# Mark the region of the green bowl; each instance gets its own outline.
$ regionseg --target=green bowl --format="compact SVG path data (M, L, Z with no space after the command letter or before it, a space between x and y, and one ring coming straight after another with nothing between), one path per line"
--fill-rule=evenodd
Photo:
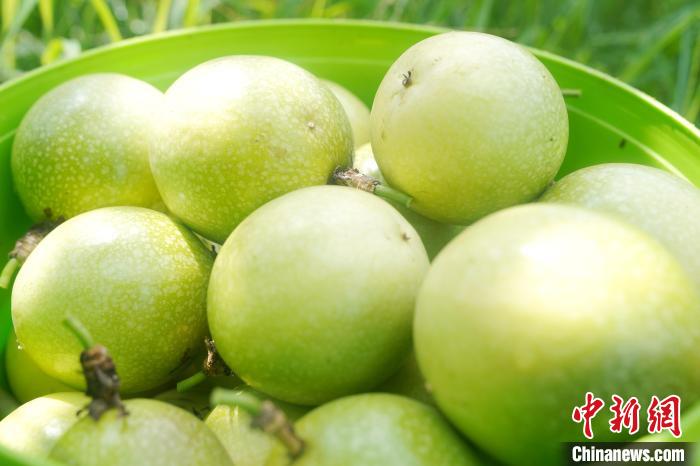
M163 90L187 69L211 58L232 54L256 54L277 56L294 62L321 77L335 81L349 88L370 105L379 82L391 64L406 48L425 38L446 30L433 27L361 21L292 20L247 22L174 32L126 41L83 54L80 58L42 68L0 87L0 251L9 251L16 240L30 224L12 188L9 162L13 135L23 115L42 94L62 82L82 74L96 72L120 72L148 81ZM604 74L549 53L532 50L552 73L562 88L581 89L581 97L567 98L570 121L570 139L566 159L560 176L581 167L604 162L632 162L663 167L700 185L700 131L677 114L650 97ZM4 348L4 343L11 324L8 291L0 291L0 348ZM0 464L11 466L43 464L20 458L0 450ZM0 385L6 386L3 365L4 358L0 358Z

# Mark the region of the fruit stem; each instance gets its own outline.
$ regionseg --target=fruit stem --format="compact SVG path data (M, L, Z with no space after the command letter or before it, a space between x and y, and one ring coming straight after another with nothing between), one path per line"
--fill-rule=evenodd
M99 420L104 413L110 409L115 408L123 415L128 414L120 396L120 380L113 360L104 346L95 343L87 328L76 318L70 316L63 320L64 326L68 328L80 342L83 348L80 354L80 362L86 382L86 395L92 398L86 408L90 416L95 420Z
M402 192L394 189L390 187L383 184L379 184L375 186L374 193L379 196L385 199L397 202L407 208L411 209L413 198Z
M582 93L582 89L561 89L561 94L562 92L563 97L573 97L578 98L576 97L581 97Z
M9 286L12 279L19 267L20 263L18 259L14 257L11 257L2 270L0 274L0 288L7 289Z
M262 402L255 397L247 393L241 391L222 389L224 388L217 387L212 392L210 398L210 403L213 405L218 405L222 404L234 407L240 407L253 417L259 416L262 409Z
M368 175L363 174L358 170L354 168L347 168L337 167L333 174L333 178L337 183L371 193L388 200L396 202L407 208L411 209L413 198L404 193L384 184L379 180Z
M198 385L208 378L203 371L198 371L198 372L187 378L178 382L176 386L176 391L180 393L186 392Z
M287 418L284 412L268 400L261 401L254 396L244 392L219 388L214 388L209 401L213 405L222 404L235 407L240 407L253 417L251 426L276 437L287 449L289 456L293 459L297 458L303 453L305 446L304 441L296 435L291 422Z
M63 320L63 325L70 330L73 334L79 341L84 350L87 350L94 346L94 341L91 335L84 325L77 319L71 316L70 316Z
M47 219L34 225L21 237L16 242L13 249L9 254L9 260L0 274L0 288L7 289L11 281L18 268L25 262L28 257L45 236L65 219L60 217L53 221L51 209L48 208L43 211Z
M225 376L231 376L233 373L220 356L212 339L205 337L204 341L207 352L207 356L202 365L202 370L187 378L178 382L176 386L176 390L181 393L188 391L202 382L208 377Z

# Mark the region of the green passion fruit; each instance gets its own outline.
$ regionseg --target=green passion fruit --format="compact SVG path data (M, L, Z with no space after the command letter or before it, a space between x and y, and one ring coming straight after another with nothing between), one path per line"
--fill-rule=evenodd
M228 452L233 464L237 466L263 466L277 442L273 436L255 427L254 417L246 410L238 406L231 406L224 404L217 404L206 419L205 423L219 439ZM308 412L308 408L282 402L278 400L270 400L276 407L282 411L287 419L295 421ZM267 396L249 387L244 387L236 391L240 394L245 394L261 402L269 400Z
M130 205L151 207L161 202L149 165L149 150L152 136L155 132L156 116L163 97L161 92L145 82L120 74L103 73L81 76L58 86L41 97L30 109L23 119L16 133L12 149L11 164L14 186L29 216L36 221L44 220L48 208L52 216L68 218L93 209L109 206Z
M700 236L700 190L684 179L660 169L635 164L609 163L581 169L564 177L545 192L541 200L547 202L555 202L579 205L615 215L635 225L653 236L669 249L686 268L692 279L700 288L700 250L697 246L697 241Z
M179 375L178 369L186 366L201 347L206 331L206 290L213 259L212 254L195 235L165 214L138 207L111 207L92 211L70 219L53 230L38 246L21 269L13 288L12 299L12 316L18 340L31 359L46 373L72 386L84 386L77 357L78 342L61 324L68 315L78 318L100 342L108 345L120 369L124 393L131 394L155 388Z
M16 452L39 457L47 457L50 451L61 436L74 424L78 421L78 412L88 404L89 398L82 393L74 392L66 392L42 396L22 405L0 421L0 444Z
M148 399L134 399L123 402L127 415L116 409L107 410L98 420L86 415L77 422L57 441L50 454L50 458L70 465L81 466L131 466L139 464L152 466L228 466L232 464L224 448L216 437L201 420L184 410L165 402Z
M338 399L315 409L295 423L294 428L297 436L304 441L304 449L294 460L290 460L289 453L278 441L266 465L271 466L293 465L304 466L404 466L408 465L423 466L447 465L454 466L475 466L481 464L475 455L439 413L433 408L417 401L391 394L363 394Z
M397 370L409 353L411 345L411 325L416 293L429 265L427 255L415 230L393 207L375 196L355 189L336 186L317 186L292 192L263 206L241 223L221 249L213 269L208 292L208 313L210 329L220 355L232 370L249 385L275 398L295 404L314 405L345 395L372 389Z
M533 204L500 211L470 226L439 255L422 285L417 303L414 338L418 362L430 385L438 406L466 436L497 458L509 464L534 465L560 464L565 460L560 442L583 440L582 427L571 420L573 408L584 403L586 391L608 401L614 393L626 399L633 396L643 400L675 394L691 404L700 394L700 301L690 278L670 252L643 231L609 216L578 207L549 204ZM607 415L592 419L596 441L626 441L630 437L610 432Z
M167 207L188 225L208 239L222 244L233 229L250 213L268 201L298 188L325 184L336 167L350 164L353 146L351 126L341 105L328 88L312 75L294 64L276 58L257 56L230 56L206 62L185 73L166 92L162 124L151 153L151 165L156 182Z
M377 162L389 185L413 197L412 208L422 215L444 223L466 224L497 210L534 199L545 189L560 168L568 142L568 119L562 93L548 70L524 47L495 36L476 32L450 32L423 40L405 51L387 72L376 94L371 113L371 140Z
M54 393L63 392L69 392L75 389L50 376L43 372L31 358L27 355L25 350L18 343L14 331L11 331L7 341L5 353L5 369L7 374L8 382L13 394L19 402L24 403L36 398Z

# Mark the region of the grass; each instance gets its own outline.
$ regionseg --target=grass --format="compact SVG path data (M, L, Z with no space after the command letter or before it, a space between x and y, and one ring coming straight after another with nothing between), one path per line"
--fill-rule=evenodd
M80 51L134 36L176 28L253 19L304 17L331 18L361 18L442 25L460 29L485 31L571 58L612 74L645 91L665 103L697 125L700 121L700 4L695 0L636 0L632 2L616 2L601 0L521 0L517 2L501 0L89 0L0 0L0 81L7 80L37 66L77 55Z

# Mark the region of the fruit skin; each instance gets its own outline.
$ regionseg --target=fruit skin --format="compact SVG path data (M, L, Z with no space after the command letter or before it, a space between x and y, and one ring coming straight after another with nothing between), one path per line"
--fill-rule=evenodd
M542 192L558 171L564 156L568 139L568 122L565 104L557 83L545 67L525 48L501 38L477 32L451 32L425 39L404 52L386 74L376 94L371 114L371 140L377 162L389 185L414 197L413 208L425 216L444 223L467 224L502 208L532 200Z
M21 122L14 140L11 158L11 166L15 188L29 216L36 221L46 218L44 210L49 207L54 217L71 217L83 212L106 206L131 205L152 207L161 201L149 167L149 150L156 123L157 110L162 101L162 93L147 83L121 74L101 73L82 76L71 80L49 91L34 104Z
M386 394L362 394L336 400L313 410L295 424L295 431L306 443L305 451L296 461L290 463L287 453L281 445L277 444L266 465L277 466L292 464L296 466L391 466L480 465L475 456L439 413L434 408L401 396Z
M12 316L17 336L27 353L45 373L72 386L83 387L84 381L77 356L81 350L79 342L61 323L70 314L83 323L95 340L108 347L120 374L123 394L130 394L155 388L176 377L178 368L186 366L188 358L197 353L207 332L206 313L206 290L213 259L211 254L196 236L165 214L138 207L112 207L92 211L70 219L53 230L37 247L19 272L12 292Z
M73 391L73 388L49 376L41 370L19 345L17 342L14 330L12 330L7 341L5 356L5 368L7 372L8 383L12 392L18 401L25 403L36 398L55 393Z
M39 457L47 457L57 440L79 419L77 412L88 404L89 398L78 392L64 392L42 396L22 405L0 421L0 444L16 452Z
M412 319L416 293L428 266L428 258L416 232L396 210L376 196L351 188L336 186L318 186L295 191L267 204L248 217L234 232L223 246L212 271L208 296L208 313L210 329L220 355L237 375L251 386L275 398L295 404L314 405L342 396L372 389L397 370L410 351Z
M121 416L115 408L107 412L97 421L86 415L63 435L51 451L50 458L75 466L130 466L137 465L160 466L228 466L232 465L224 448L213 433L195 416L167 403L148 399L133 399L124 402L129 415Z
M360 99L347 89L339 84L328 80L321 80L331 91L339 101L346 113L352 129L354 144L356 148L370 142L370 110Z
M607 163L581 169L564 177L545 192L541 200L547 202L555 202L579 205L615 215L647 232L669 249L686 268L691 278L700 288L700 250L697 246L697 241L700 236L700 191L687 181L660 169L635 164Z
M421 215L408 208L395 202L387 201L393 206L406 218L416 230L421 238L431 262L439 252L455 237L466 227L459 225L453 225L437 222ZM371 144L367 143L355 151L355 155L353 163L353 167L357 169L362 173L373 177L384 183L386 182L377 165L372 152Z
M158 187L168 208L194 230L211 240L222 244L233 229L250 213L265 203L288 192L307 186L325 184L336 167L350 164L353 145L351 128L343 108L327 87L311 74L295 65L277 58L254 56L230 56L206 62L185 73L166 92L162 127L151 154L151 164Z
M662 398L675 392L687 405L694 401L700 388L700 302L692 284L679 263L661 245L641 231L611 217L581 208L550 204L535 204L503 210L473 225L448 246L434 262L418 296L414 333L417 358L439 407L460 430L482 448L508 464L543 465L564 463L559 441L583 441L582 425L572 422L572 408L583 404L587 390L606 401L606 413L614 392L626 400L633 395L646 404L654 394ZM594 417L593 429L596 441L628 441L628 435L610 433L607 414Z
M225 405L220 405L215 407L207 417L205 423L219 439L228 452L232 462L237 466L262 466L278 441L271 435L253 427L251 423L253 419L246 411L238 407L232 407ZM272 400L276 406L282 410L290 421L295 421L308 412L308 408L298 406L282 402L278 400ZM249 387L243 387L241 391L252 394L262 401L270 398Z

